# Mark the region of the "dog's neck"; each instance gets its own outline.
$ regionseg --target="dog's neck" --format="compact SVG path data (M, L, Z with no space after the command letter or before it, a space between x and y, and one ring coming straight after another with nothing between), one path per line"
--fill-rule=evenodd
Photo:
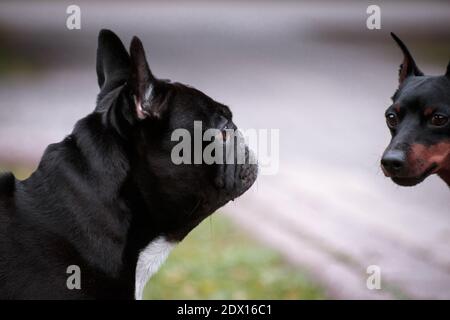
M91 153L100 152L97 156L88 158L95 159L90 167L99 174L92 173L96 178L96 186L108 186L108 190L97 190L101 193L105 191L104 201L111 202L111 207L120 208L117 212L111 212L111 218L124 225L123 233L119 236L126 239L124 247L117 247L116 251L121 253L121 261L114 261L121 269L128 281L134 285L134 298L142 299L144 287L148 281L158 270L167 257L173 247L185 237L203 218L193 218L188 221L177 221L170 218L179 216L186 208L178 206L163 195L154 193L154 187L155 183L151 176L144 176L137 169L140 163L130 163L133 152L127 148L131 145L126 141L122 140L123 135L119 134L109 141L88 141L79 147L83 152L92 147ZM77 137L78 140L89 139L95 136L95 139L109 139L115 134L114 130L99 137L93 131L86 137ZM77 132L89 132L89 124ZM92 121L98 122L98 117L94 113ZM97 150L102 146L108 146L107 150ZM80 125L89 120L89 116L84 120L80 121ZM193 214L197 206L191 210L186 214ZM126 216L125 223L119 220ZM98 124L92 127L98 128Z

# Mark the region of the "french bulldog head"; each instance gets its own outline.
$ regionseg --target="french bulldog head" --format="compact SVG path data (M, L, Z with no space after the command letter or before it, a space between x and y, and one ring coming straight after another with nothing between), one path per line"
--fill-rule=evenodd
M223 205L243 194L255 182L257 175L257 167L248 148L244 145L243 162L238 162L238 152L230 159L225 147L233 140L236 149L238 145L242 145L242 137L238 134L229 134L236 129L230 109L226 106L217 102L200 91L184 84L161 80L154 76L149 67L142 43L136 36L132 39L129 54L118 37L112 31L102 30L99 36L99 43L97 55L97 66L98 82L101 89L97 103L97 111L104 114L105 122L125 141L131 173L130 184L136 194L131 195L151 211L152 225L163 233L165 237L180 240L201 221ZM194 140L196 125L201 124L201 135L209 129L217 133L212 140L224 148L224 163L194 163L194 158L202 155L210 142L201 140L200 145ZM180 151L175 155L192 159L182 163L174 160L174 148L181 142L173 139L173 133L181 130L192 138L191 147Z

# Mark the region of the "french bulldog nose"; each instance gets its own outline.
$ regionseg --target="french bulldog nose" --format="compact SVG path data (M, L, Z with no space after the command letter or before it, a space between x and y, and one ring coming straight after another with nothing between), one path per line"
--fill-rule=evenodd
M403 151L395 150L390 150L384 154L382 160L381 159L381 164L387 173L395 175L402 171L404 169L406 161L406 157L404 152Z

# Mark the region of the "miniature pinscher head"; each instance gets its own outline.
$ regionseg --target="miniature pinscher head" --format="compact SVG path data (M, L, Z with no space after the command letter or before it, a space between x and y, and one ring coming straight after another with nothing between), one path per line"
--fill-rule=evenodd
M450 187L450 62L447 67L446 74L441 76L428 76L420 71L406 46L395 34L390 33L403 52L404 58L399 71L399 87L392 98L393 103L386 111L385 115L387 124L392 136L391 142L382 156L381 165L384 174L389 177L397 184L403 186L413 186L421 182L431 174L438 174Z

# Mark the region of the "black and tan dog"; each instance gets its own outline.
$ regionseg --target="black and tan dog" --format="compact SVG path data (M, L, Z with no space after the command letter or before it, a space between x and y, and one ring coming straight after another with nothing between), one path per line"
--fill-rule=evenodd
M156 79L149 69L142 44L138 38L133 38L129 55L119 38L110 31L104 30L100 32L97 56L97 71L100 90L95 111L77 123L72 133L61 142L48 147L36 171L26 181L17 181L11 173L0 176L0 299L62 299L141 298L143 286L164 260L172 246L183 239L196 225L223 205L244 193L255 182L257 171L256 164L174 164L170 153L175 143L170 139L174 129L183 128L192 133L195 121L201 121L204 127L221 130L235 128L229 108L215 101L196 89L180 84ZM81 283L80 289L67 287L68 266L79 267Z
M399 73L399 87L392 98L393 103L387 110L385 114L387 123L392 135L392 140L383 155L381 165L384 173L396 183L403 186L413 186L421 182L431 174L438 174L450 187L450 62L447 68L446 74L441 76L426 76L420 71L406 46L398 37L391 34L402 50L404 57Z

